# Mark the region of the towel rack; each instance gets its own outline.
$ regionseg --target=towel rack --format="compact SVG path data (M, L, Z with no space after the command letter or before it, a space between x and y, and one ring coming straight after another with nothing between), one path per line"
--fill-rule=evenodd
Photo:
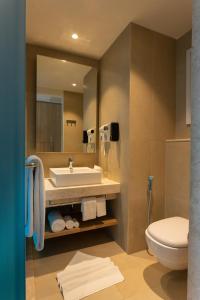
M70 205L68 206L74 205L82 203L81 202L82 197L78 197L80 198L73 198L69 199L69 198L57 200L46 200L46 207L51 207L62 206L66 206ZM116 194L112 193L114 194L105 194L95 196L98 198L99 197L105 196L106 200L115 200L117 198Z
M34 168L38 167L38 163L37 162L34 162L30 163L25 163L25 167L28 168Z

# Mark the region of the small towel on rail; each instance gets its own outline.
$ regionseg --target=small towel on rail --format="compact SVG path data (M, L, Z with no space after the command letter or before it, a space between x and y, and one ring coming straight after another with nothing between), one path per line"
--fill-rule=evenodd
M37 167L28 169L26 171L26 186L25 209L26 207L25 216L26 220L25 221L25 233L26 237L33 237L35 248L39 251L43 250L44 246L44 242L45 220L45 201L44 178L44 174L43 165L41 159L35 155L31 155L26 159L26 163L29 164L35 162L37 163Z
M106 215L107 214L106 209L106 197L104 196L100 196L102 197L97 197L96 201L97 209L97 217L101 217Z
M90 197L86 198L83 198L81 202L81 208L82 216L82 220L85 221L93 219L95 219L97 215L96 214L96 197Z

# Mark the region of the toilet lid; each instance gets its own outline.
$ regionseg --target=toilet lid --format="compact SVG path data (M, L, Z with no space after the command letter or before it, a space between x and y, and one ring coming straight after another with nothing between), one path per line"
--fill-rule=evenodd
M188 245L189 220L186 219L181 217L174 217L170 218L167 218L153 223L149 226L147 230L150 235L154 239L159 242L167 246L171 247L180 248L187 247Z

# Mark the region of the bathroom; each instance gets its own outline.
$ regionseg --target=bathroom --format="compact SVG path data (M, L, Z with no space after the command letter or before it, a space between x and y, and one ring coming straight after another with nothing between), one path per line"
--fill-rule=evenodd
M192 24L192 0L176 1L172 3L153 1L150 7L147 1L80 1L26 0L26 8L21 0L21 10L16 8L17 27L24 28L25 42L22 46L23 37L17 37L21 44L16 52L11 52L10 65L16 53L21 52L21 67L13 71L24 76L14 77L21 88L19 99L25 95L25 100L18 105L13 104L12 109L5 106L4 116L12 110L6 122L12 121L12 115L19 125L14 132L10 128L14 147L19 149L14 156L3 148L3 153L8 159L2 162L2 171L17 160L18 168L9 174L10 183L18 178L21 186L14 189L23 200L25 193L26 213L29 217L25 242L21 235L20 257L16 270L21 269L24 261L26 270L20 278L23 291L16 297L16 290L7 297L3 294L2 299L44 300L49 299L120 299L128 300L163 299L200 299L197 284L200 275L193 261L187 257L188 247L189 217L193 226L190 231L192 247L198 257L195 222L198 210L191 209L190 198L197 179L191 182L191 151L194 161L197 147L194 142L198 139L197 126L190 126L198 123L191 97L191 58L192 40L198 27L196 23ZM92 270L84 290L81 285L72 291L58 276L73 267L72 261L76 258L86 265L82 272L91 267L88 261L93 258L103 263L108 260L115 272L116 282L104 284L99 289L97 279L92 279ZM18 230L24 229L24 204L20 203L20 222ZM13 193L3 192L4 198L15 198ZM194 15L199 13L198 0L193 9ZM192 127L194 141L191 149L191 133ZM2 187L9 185L3 177ZM41 225L40 229L34 229L37 222ZM39 207L33 202L39 198ZM91 281L97 289L88 286ZM12 215L17 208L13 204ZM62 227L54 230L53 225ZM23 175L18 176L19 168ZM21 70L26 67L26 74ZM13 79L13 87L17 89ZM26 171L24 175L24 159Z

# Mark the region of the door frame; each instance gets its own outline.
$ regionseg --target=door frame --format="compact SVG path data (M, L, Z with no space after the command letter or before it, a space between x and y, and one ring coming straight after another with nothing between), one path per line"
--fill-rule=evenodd
M1 139L0 148L0 197L1 207L0 211L1 225L0 231L1 235L0 260L0 299L19 300L25 299L25 237L24 233L25 213L25 183L24 179L25 141L25 0L1 0L0 3L0 106L0 135Z

